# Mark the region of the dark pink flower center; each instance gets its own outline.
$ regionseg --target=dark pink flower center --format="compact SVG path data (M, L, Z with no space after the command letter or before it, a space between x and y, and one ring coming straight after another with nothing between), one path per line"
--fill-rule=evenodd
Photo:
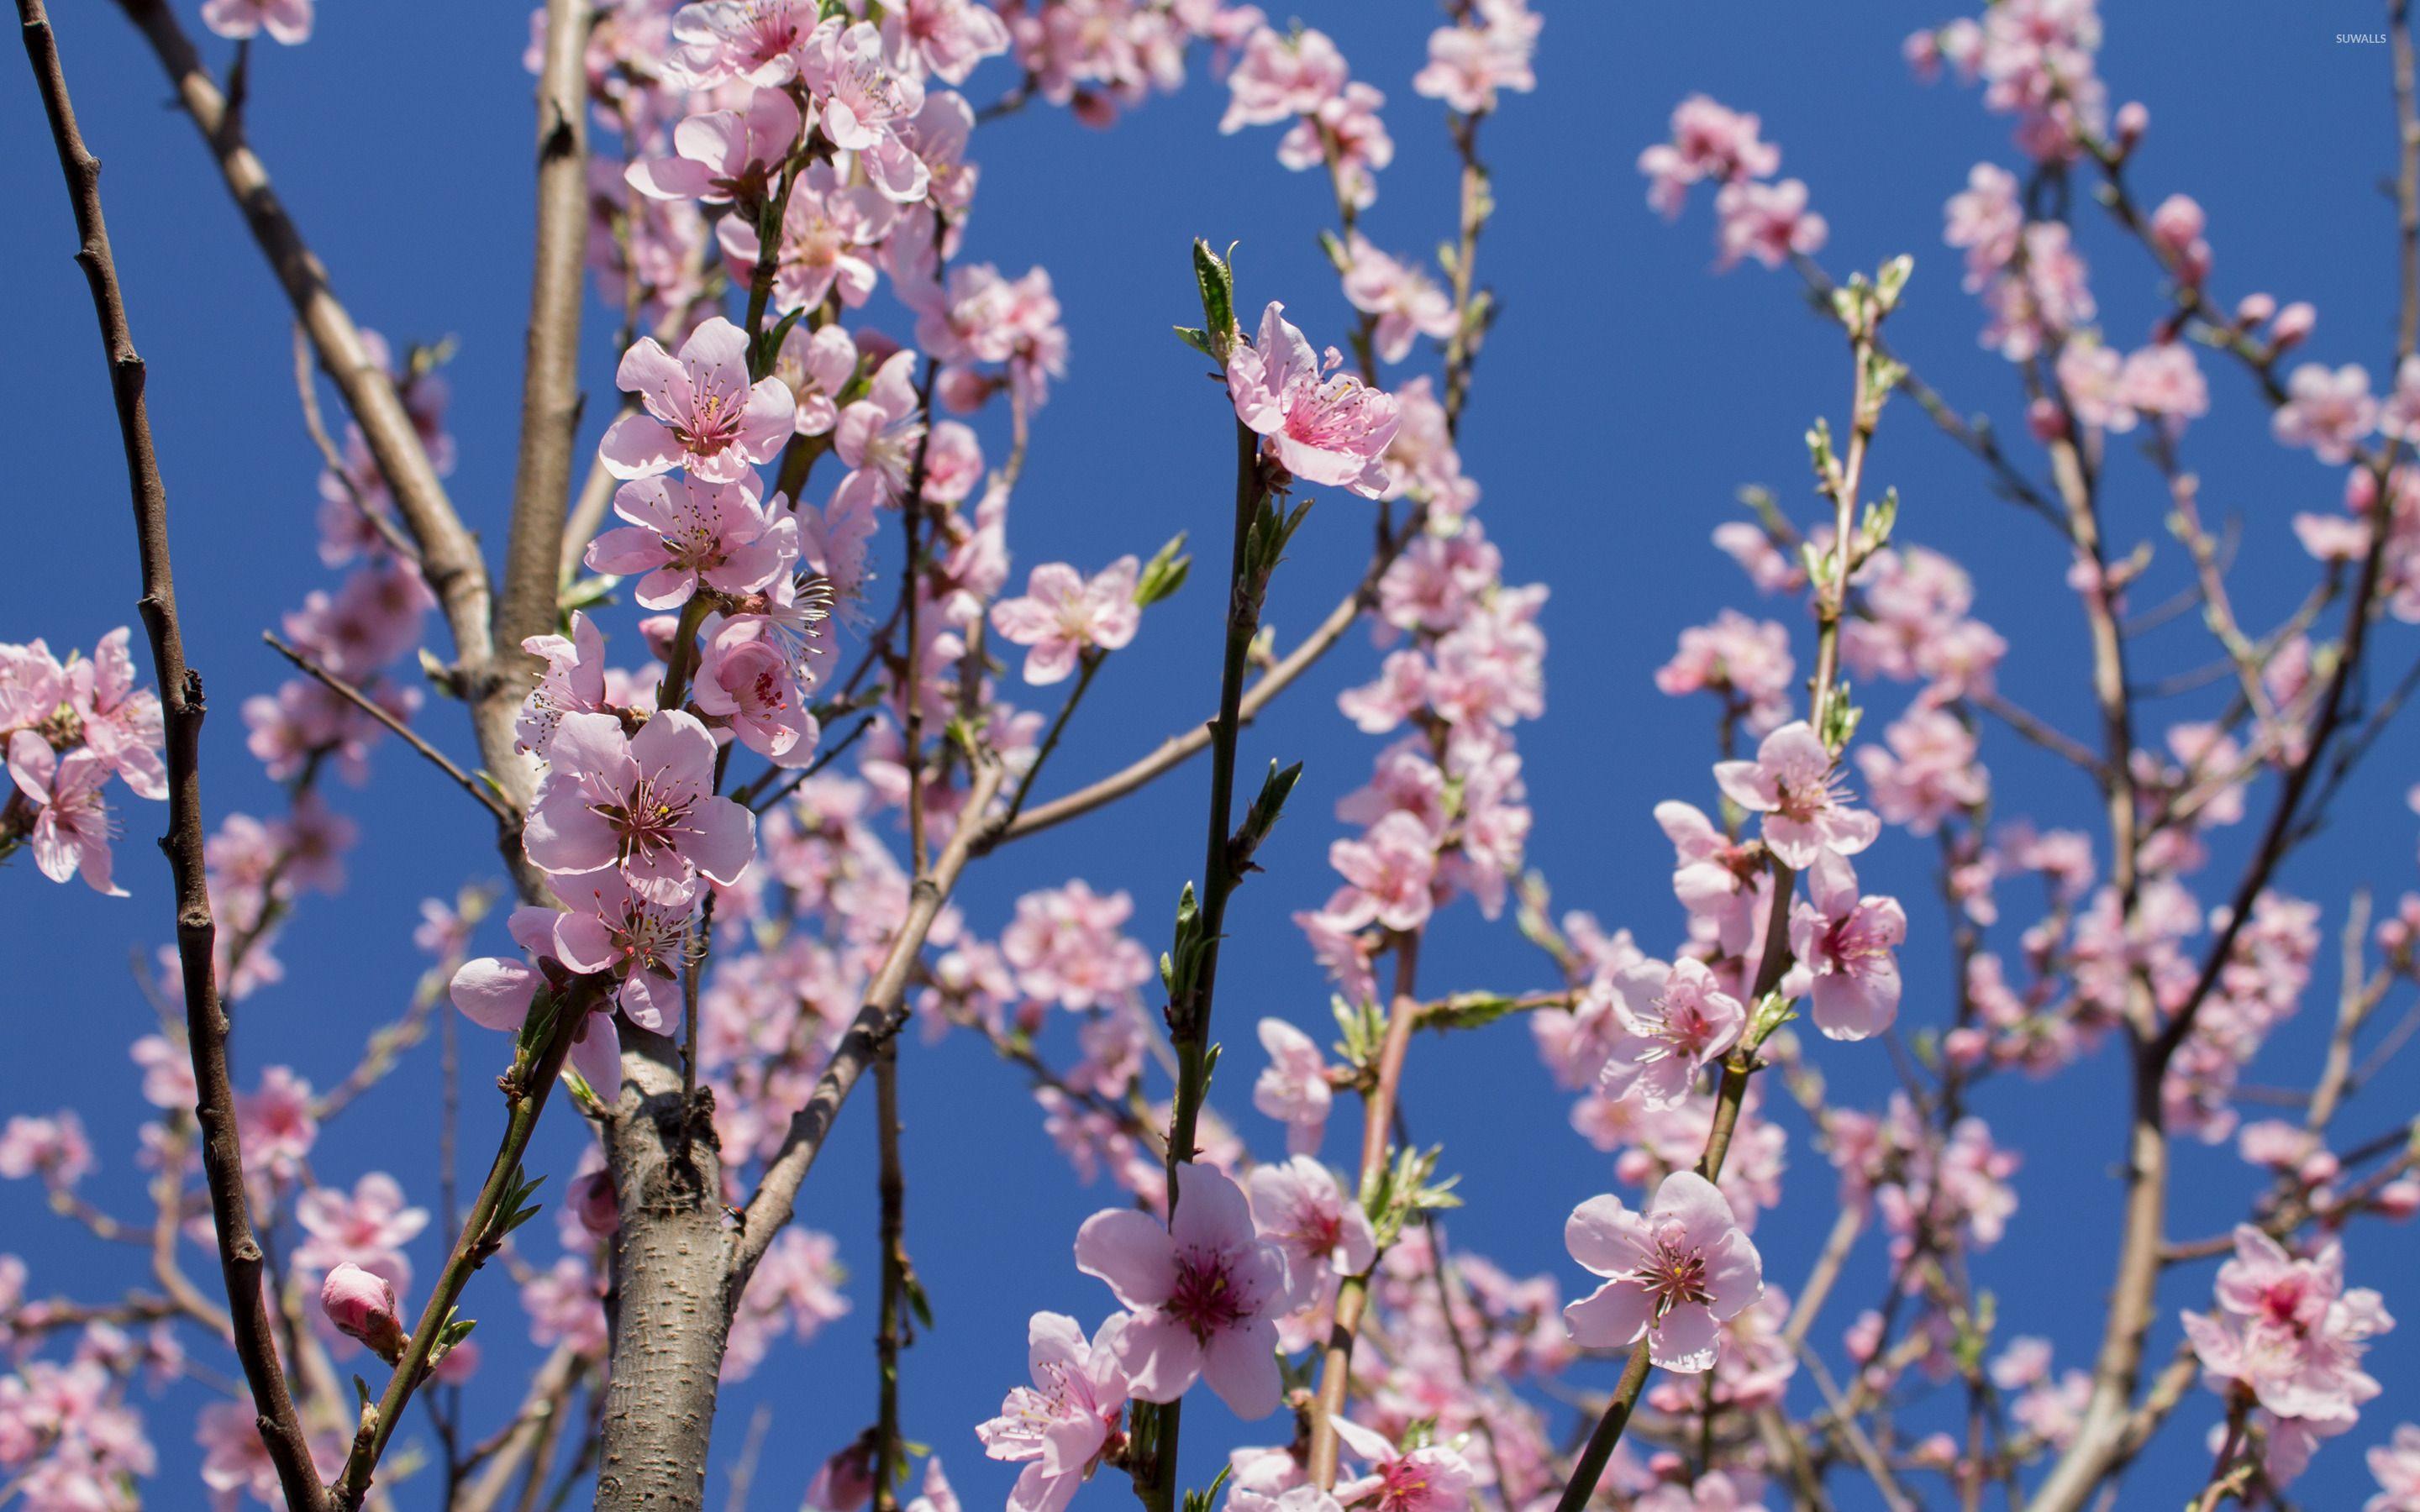
M688 420L674 428L685 450L696 456L712 456L738 440L742 405L740 398L713 388L694 395Z
M1712 1299L1707 1287L1707 1269L1703 1252L1689 1242L1687 1232L1678 1221L1667 1220L1657 1227L1653 1248L1644 1254L1634 1277L1654 1296L1658 1319L1674 1307L1685 1304L1706 1304Z
M678 851L678 836L687 828L685 822L694 803L695 795L686 789L660 785L656 779L644 777L619 801L592 805L592 810L615 830L620 861L626 865L633 860Z
M1177 1256L1175 1284L1162 1310L1187 1326L1198 1339L1204 1340L1241 1322L1249 1314L1249 1300L1241 1293L1230 1273L1228 1257L1220 1252L1187 1250Z

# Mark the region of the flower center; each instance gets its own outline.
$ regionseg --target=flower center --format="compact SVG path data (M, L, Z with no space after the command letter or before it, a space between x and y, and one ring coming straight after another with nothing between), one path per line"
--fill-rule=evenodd
M1654 1296L1658 1319L1672 1308L1684 1304L1705 1304L1711 1300L1707 1286L1706 1265L1702 1252L1688 1243L1685 1229L1676 1221L1666 1221L1656 1232L1654 1247L1644 1254L1634 1276Z
M1201 1341L1233 1326L1246 1317L1248 1299L1242 1296L1231 1278L1224 1254L1188 1250L1178 1255L1176 1282L1163 1310L1187 1327Z
M620 860L626 864L634 858L676 851L678 835L694 802L692 794L659 787L654 779L643 777L632 790L618 802L592 805L592 810L614 828Z

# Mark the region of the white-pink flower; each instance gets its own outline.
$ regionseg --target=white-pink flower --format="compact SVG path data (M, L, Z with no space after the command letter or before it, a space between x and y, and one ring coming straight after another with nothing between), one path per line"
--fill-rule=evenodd
M1126 1325L1124 1314L1108 1319L1089 1343L1075 1319L1061 1313L1036 1312L1029 1324L1029 1361L1033 1385L1010 1390L998 1416L977 1427L976 1433L990 1458L1026 1463L1007 1501L1011 1512L1063 1512L1079 1487L1124 1439L1123 1415L1131 1388L1119 1359L1119 1338Z
M1284 1163L1258 1165L1247 1178L1250 1210L1261 1237L1279 1247L1286 1267L1285 1300L1287 1311L1311 1306L1323 1300L1330 1278L1367 1273L1377 1257L1374 1230L1359 1201L1344 1191L1332 1171L1309 1156L1297 1154Z
M36 731L20 730L11 737L7 753L8 771L23 797L38 807L31 825L30 840L37 867L48 878L60 884L78 874L93 888L113 898L129 895L113 883L110 843L116 831L115 821L100 795L111 769L102 757L88 748L76 748L62 757Z
M605 870L558 880L554 887L566 911L552 916L550 954L575 972L610 974L617 980L613 999L629 1020L643 1028L660 1030L679 1020L683 1009L679 981L690 915L687 899L668 905L633 889L616 870Z
M2333 371L2317 363L2306 363L2297 366L2288 380L2288 401L2274 412L2272 422L2273 437L2283 445L2310 448L2320 461L2335 466L2347 462L2361 440L2377 425L2380 410L2371 394L2367 372L2358 364L2346 364Z
M1419 816L1403 810L1384 815L1358 840L1340 840L1330 844L1329 862L1351 885L1353 895L1342 911L1359 923L1374 921L1398 932L1416 930L1426 922L1434 907L1433 884L1435 872L1437 839Z
M130 630L122 625L102 636L90 658L74 662L65 671L65 693L82 726L85 744L139 796L164 801L168 792L162 751L163 734L162 708L156 692L134 687L135 672L129 651ZM12 722L0 711L0 726Z
M730 617L706 642L691 691L692 702L704 716L726 721L742 744L782 767L805 765L813 757L820 728L807 708L797 662L769 618L753 614Z
M561 718L567 714L604 711L606 702L603 637L592 619L576 609L569 618L570 636L548 635L525 638L521 649L544 659L548 665L523 703L515 729L520 748L543 757L550 748Z
M797 527L777 498L771 514L759 502L752 479L713 485L694 478L649 477L624 484L615 493L614 513L629 524L603 532L588 546L583 561L595 571L621 576L643 575L631 596L642 608L657 609L677 609L703 587L736 595L768 587L798 555Z
M1388 363L1402 362L1409 353L1417 336L1425 335L1441 342L1452 336L1457 325L1451 298L1418 265L1401 261L1382 252L1357 231L1346 243L1348 263L1342 276L1343 293L1356 309L1376 318L1372 336L1378 357Z
M615 378L620 389L640 395L644 410L623 416L609 428L599 446L599 458L610 474L622 479L647 478L680 468L704 483L732 483L776 457L795 428L795 400L779 378L749 380L748 334L730 320L716 316L700 324L675 358L650 337L643 337L623 356Z
M1365 497L1375 497L1388 486L1382 456L1400 424L1400 410L1392 396L1368 387L1353 376L1333 371L1342 360L1331 347L1324 363L1301 332L1282 317L1283 304L1272 301L1264 313L1256 344L1237 343L1229 359L1226 379L1239 417L1250 430L1267 439L1267 452L1292 474L1314 484L1343 486Z
M799 139L802 122L799 108L785 89L760 87L753 91L744 111L720 110L688 116L672 131L673 155L632 162L625 170L626 180L639 193L661 200L697 200L705 204L757 203L770 192L770 181Z
M1245 1195L1229 1177L1212 1167L1189 1164L1178 1165L1172 1223L1166 1228L1151 1214L1133 1209L1105 1210L1085 1221L1074 1246L1078 1269L1105 1281L1130 1313L1116 1347L1136 1399L1171 1403L1200 1379L1240 1418L1258 1419L1276 1410L1281 1397L1275 1318L1284 1305L1285 1264L1278 1250L1258 1237Z
M526 1020L544 976L524 961L485 957L464 962L450 981L449 995L458 1010L480 1026L516 1034ZM574 1032L567 1063L602 1098L610 1101L620 1091L620 1044L612 998L600 996ZM517 908L506 924L514 941L535 955L554 955L557 911L538 907Z
M1612 983L1614 1014L1620 1029L1599 1075L1599 1087L1606 1095L1619 1099L1636 1090L1650 1110L1669 1109L1685 1101L1700 1069L1719 1061L1739 1040L1747 1021L1744 1006L1722 989L1711 970L1699 960L1684 957L1668 965L1660 961L1647 960L1618 972Z
M2363 1512L2420 1512L2420 1427L2407 1422L2397 1427L2390 1443L2372 1446L2366 1453L2366 1466L2381 1489L2365 1504Z
M1302 1155L1317 1150L1334 1095L1326 1078L1327 1067L1316 1041L1283 1019L1263 1018L1258 1026L1258 1039L1271 1059L1253 1086L1253 1104L1258 1111L1287 1125L1287 1144L1290 1154Z
M1329 1418L1343 1450L1365 1465L1364 1474L1338 1483L1334 1492L1335 1502L1382 1512L1462 1512L1471 1504L1475 1473L1464 1456L1450 1445L1435 1442L1405 1453L1381 1433L1338 1415Z
M385 1172L370 1172L360 1178L349 1195L333 1187L314 1187L296 1201L295 1215L308 1237L294 1252L294 1262L302 1268L326 1271L347 1261L382 1276L399 1288L407 1288L411 1272L402 1247L426 1227L429 1215L426 1209L407 1206L401 1185Z
M1879 834L1880 820L1871 813L1849 808L1833 774L1833 757L1810 726L1802 719L1783 726L1762 739L1756 760L1717 763L1714 773L1721 790L1745 810L1764 815L1761 831L1766 846L1786 865L1804 871L1826 849L1847 856L1864 850Z
M217 35L233 39L245 39L264 31L281 44L297 45L308 39L314 23L314 0L207 0L201 10L202 23Z
M1818 854L1808 872L1808 890L1814 903L1796 903L1791 925L1791 943L1801 973L1811 974L1810 999L1815 1025L1828 1039L1862 1041L1887 1028L1896 1018L1902 988L1894 952L1907 933L1904 910L1895 898L1861 895L1854 871L1847 860L1828 849Z
M659 901L674 903L689 894L700 875L723 886L735 885L754 856L754 816L744 807L713 792L716 748L712 734L696 717L676 710L654 714L634 736L627 736L614 716L579 713L562 718L551 752L551 769L538 789L523 835L531 863L557 876L580 875L619 865L634 888Z
M1721 1324L1757 1302L1763 1295L1761 1257L1715 1185L1692 1172L1679 1170L1666 1177L1645 1213L1637 1212L1613 1195L1595 1196L1575 1209L1566 1226L1566 1248L1582 1267L1606 1280L1593 1294L1565 1306L1564 1316L1574 1340L1585 1347L1620 1350L1649 1338L1651 1361L1668 1370L1695 1373L1710 1369L1716 1356Z
M991 609L991 625L1005 640L1029 648L1022 674L1030 686L1046 686L1066 679L1084 652L1116 650L1130 643L1140 625L1140 609L1134 600L1139 561L1132 555L1122 557L1089 580L1067 563L1050 563L1033 568L1025 596L1000 601Z

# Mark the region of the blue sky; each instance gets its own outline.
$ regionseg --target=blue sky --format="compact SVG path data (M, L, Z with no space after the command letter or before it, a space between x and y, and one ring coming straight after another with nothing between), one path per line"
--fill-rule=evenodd
M1632 161L1692 90L1758 113L1833 228L1823 260L1838 272L1912 251L1918 270L1895 341L1961 408L2021 416L2013 375L1980 347L1939 210L1977 160L2014 162L2006 125L1957 85L1916 85L1897 58L1901 36L1947 13L1898 0L1848 8L1544 1L1539 88L1485 128L1500 208L1481 255L1503 313L1483 356L1462 450L1511 581L1548 581L1549 714L1523 733L1538 866L1568 906L1667 943L1681 927L1652 805L1706 794L1712 720L1650 687L1678 631L1749 593L1706 541L1742 483L1768 483L1804 517L1802 429L1846 396L1845 354L1782 274L1714 275L1704 199L1675 227L1647 210ZM1039 110L980 130L971 151L984 175L968 255L1054 274L1072 339L1072 371L1043 415L1011 528L1018 565L1148 551L1179 528L1216 540L1226 506L1227 420L1167 326L1190 318L1187 239L1238 240L1239 306L1280 297L1319 341L1341 336L1345 315L1314 239L1330 215L1324 180L1278 166L1273 131L1218 136L1224 89L1199 72L1104 134ZM293 402L287 311L148 54L111 7L84 5L58 19L150 379L191 654L213 690L204 769L211 810L273 811L275 793L242 749L238 704L283 674L257 634L327 577L314 555L315 458ZM307 47L256 54L251 129L287 200L358 319L402 340L455 335L456 500L499 549L513 464L531 212L526 18L516 7L434 0L412 8L331 6ZM2152 114L2135 180L2148 196L2186 189L2209 209L2219 290L2316 301L2315 357L2388 368L2395 291L2387 53L2336 38L2383 24L2366 5L2208 7L2157 0L2113 18L2102 71ZM970 1506L998 1505L1011 1474L981 1459L970 1430L1022 1376L1025 1313L1046 1306L1097 1320L1110 1301L1068 1257L1075 1225L1116 1194L1079 1188L1050 1149L1018 1076L961 1038L906 1064L910 1242L939 1319L903 1367L907 1430L940 1450ZM0 394L21 440L10 482L18 526L0 638L83 646L132 617L136 576L114 434L63 196L25 77L1 66L1 249L19 332ZM411 990L416 903L496 872L484 816L392 747L369 790L334 793L365 828L345 896L309 902L280 945L287 980L244 1006L236 1038L241 1081L274 1057L328 1084ZM143 1110L125 1048L148 1020L123 963L167 935L167 887L140 816L119 859L131 903L8 872L16 1053L0 1061L0 1113L80 1107L104 1162L87 1193L124 1214L144 1203L131 1131ZM1337 717L1331 698L1376 664L1357 636L1249 733L1244 761L1306 760L1295 806L1233 907L1218 1026L1236 1053L1212 1098L1266 1150L1276 1140L1249 1108L1249 1024L1276 1012L1326 1036L1326 986L1285 916L1326 897L1333 800L1359 784L1378 746ZM1979 1265L2008 1331L2051 1335L2062 1364L2086 1364L2110 1269L2124 1077L2107 1053L2049 1084L1994 1084L1977 1109L2025 1154L2012 1231ZM1520 1027L1415 1053L1404 1094L1412 1123L1465 1178L1455 1242L1575 1286L1559 1237L1570 1206L1611 1185L1608 1163L1573 1134ZM2050 532L1991 496L1973 464L1903 405L1888 413L1869 477L1900 488L1901 532L1977 568L1979 613L2015 641L2005 686L2070 730L2089 728L2083 630ZM806 1191L801 1217L840 1236L858 1313L727 1396L717 1477L760 1401L774 1411L757 1504L788 1505L815 1463L871 1417L874 1184L866 1119L852 1111ZM1138 933L1154 948L1197 856L1203 775L1189 768L1120 808L1003 852L962 889L971 921L996 932L1019 891L1078 876L1138 899ZM2253 623L2273 621L2310 579L2287 521L2336 504L2338 474L2273 446L2242 376L2211 363L2215 409L2189 443L2210 509L2242 518L2238 599ZM1439 109L1408 90L1432 15L1399 0L1304 0L1301 12L1387 93L1398 154L1365 228L1396 252L1427 250L1450 231L1453 178ZM1196 583L1109 666L1045 792L1106 770L1207 710L1215 688L1217 595ZM2413 885L2412 740L2391 740L2282 885L2325 904L2330 944L2353 885L2392 897ZM316 1163L334 1180L385 1165L430 1202L437 1068L424 1056L328 1134ZM0 1187L0 1225L43 1293L98 1297L140 1277L138 1262L46 1217L36 1191ZM1269 616L1289 640L1332 604L1367 549L1355 502L1318 509L1276 587ZM2304 1506L2349 1506L2368 1489L2358 1450L2385 1437L2420 1381L2420 1323L2372 1351L2388 1394L2296 1489ZM1463 904L1441 922L1422 964L1425 989L1544 986L1535 952ZM1787 1201L1758 1230L1770 1274L1794 1287L1830 1219L1834 1179L1794 1124ZM2004 738L1987 749L2003 812L2095 828L2093 798L2074 774ZM2144 259L2087 216L2081 242L2113 340L2137 343L2161 309ZM2201 1481L2217 1398L2198 1393L2129 1483L2127 1502L2173 1504ZM2227 1153L2184 1150L2172 1231L2211 1233L2245 1210L2254 1181ZM473 1409L501 1407L531 1357L502 1276L484 1276L464 1310L496 1319ZM2177 572L2155 474L2131 458L2113 467L2107 527L2118 553L2149 540ZM2330 948L2305 1010L2252 1073L2288 1086L2316 1066L2335 981ZM1911 1028L1947 1015L1941 922L1918 906L1906 959ZM162 1505L190 1498L189 1387L154 1412ZM2420 1259L2411 1230L2367 1227L2352 1242L2352 1279L2387 1285ZM1187 1480L1202 1483L1227 1444L1261 1441L1204 1398L1188 1412ZM1892 1079L1880 1047L1822 1046L1817 1060L1842 1096L1880 1100ZM1931 847L1893 836L1870 856L1869 886L1929 897ZM499 1119L472 1035L465 1149L481 1151ZM1872 1239L1827 1322L1843 1325L1882 1284ZM2204 658L2189 616L2144 651L2168 671ZM2348 1142L2410 1115L2387 1089L2345 1115ZM2172 1280L2154 1351L2209 1285L2199 1267ZM609 317L592 312L591 412L610 393ZM556 1116L540 1141L566 1173L580 1131ZM427 728L458 755L469 744L440 710ZM2413 637L2392 629L2381 665L2399 671ZM969 91L987 100L1010 74L992 64Z

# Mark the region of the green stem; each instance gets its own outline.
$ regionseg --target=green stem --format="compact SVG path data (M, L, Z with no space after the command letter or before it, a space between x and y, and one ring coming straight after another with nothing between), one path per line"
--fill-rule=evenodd
M489 1230L503 1215L503 1203L520 1180L521 1159L578 1033L603 987L602 979L583 979L565 991L547 1044L527 1063L519 1064L505 1079L508 1116L505 1133L484 1185L464 1222L443 1270L378 1403L375 1419L364 1425L333 1489L336 1504L345 1508L358 1507L368 1490L374 1468L427 1366L432 1348L472 1275L493 1250Z

